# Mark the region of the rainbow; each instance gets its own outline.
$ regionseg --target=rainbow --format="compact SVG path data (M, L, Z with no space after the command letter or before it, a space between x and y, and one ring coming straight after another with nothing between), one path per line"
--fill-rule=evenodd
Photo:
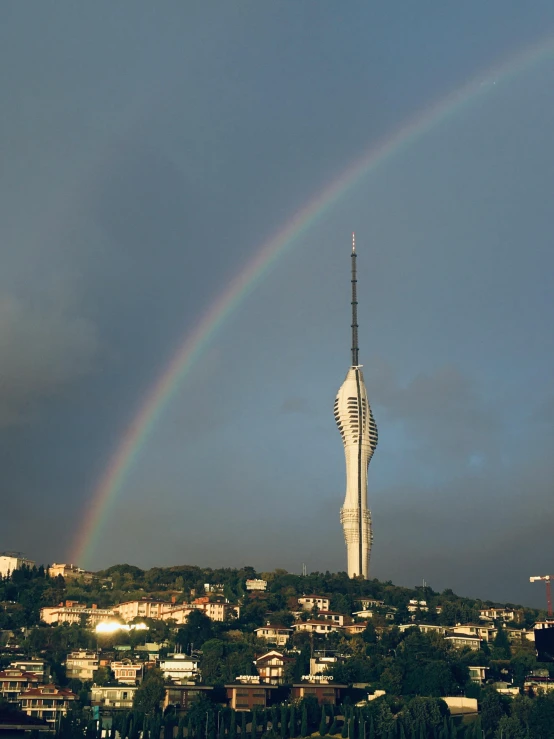
M549 57L554 49L554 36L549 36L507 60L490 68L412 118L388 137L364 152L361 157L294 214L287 225L266 242L205 313L192 333L188 334L179 348L151 388L116 449L94 491L73 546L70 561L89 564L111 503L116 496L168 402L226 320L269 271L278 258L284 255L319 218L366 175L413 144L419 138L451 117L469 102L491 91L496 83L523 71Z

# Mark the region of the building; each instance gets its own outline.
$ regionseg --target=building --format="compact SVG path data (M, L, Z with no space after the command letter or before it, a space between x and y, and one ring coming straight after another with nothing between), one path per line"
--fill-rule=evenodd
M408 612L412 613L421 612L428 612L429 608L425 600L410 599L407 608Z
M270 644L275 644L278 646L285 646L293 630L294 629L278 625L273 625L268 623L265 626L257 628L254 631L257 637L264 640Z
M191 707L192 703L198 699L203 694L208 696L208 691L214 690L211 686L195 685L174 685L166 687L165 695L163 703L163 709L173 706L178 711L186 711Z
M267 708L269 696L272 690L278 690L277 686L266 684L260 684L259 678L252 677L250 682L239 682L232 684L225 685L228 702L229 707L237 711L251 711L255 709L263 709Z
M121 603L114 607L114 611L127 623L136 618L142 618L161 619L165 608L171 607L171 604L161 601L146 599L136 600Z
M181 653L169 654L166 658L160 659L159 666L166 680L179 684L179 683L194 682L200 675L198 668L198 660Z
M400 624L398 627L399 631L402 633L407 630L416 628L423 633L438 633L443 635L450 631L449 627L439 625L431 624L418 624L410 623L408 624Z
M346 490L344 503L340 513L340 520L343 528L347 552L347 569L349 577L362 576L367 579L369 575L369 562L373 537L371 515L367 500L367 479L368 467L378 442L377 429L368 400L362 371L358 356L358 347L356 253L354 235L353 233L351 261L352 267L351 283L352 331L351 366L342 385L339 390L334 405L334 416L343 442L346 466Z
M51 578L55 578L61 576L65 579L82 579L86 582L92 582L96 577L93 572L88 572L83 569L72 564L61 564L53 563L48 569L48 573Z
M81 624L84 620L88 626L95 627L99 622L113 620L115 615L114 609L100 609L93 603L90 609L76 601L66 601L54 607L43 607L40 611L40 617L43 622L50 625L63 623L72 624Z
M361 610L364 610L374 608L381 608L385 607L384 601L370 598L360 598L355 600L355 602L360 604Z
M44 720L49 724L53 724L57 721L59 717L66 714L71 703L76 700L77 696L68 689L59 688L53 685L47 685L38 687L31 688L20 696L21 709L30 716Z
M332 611L318 611L318 619L330 620L334 623L339 626L343 626L345 623L345 615L341 613Z
M489 607L484 609L480 609L480 619L492 621L495 620L500 620L506 622L514 621L514 622L518 623L523 621L524 615L523 610L503 607Z
M310 658L310 675L315 676L326 674L331 667L339 662L339 658L334 655L327 655L323 653L316 654L316 656Z
M137 683L141 682L143 675L143 663L134 663L129 659L124 659L120 661L112 661L109 668L113 671L115 680L119 683L125 685L137 685Z
M318 610L329 611L330 607L330 600L327 596L313 595L305 595L298 598L298 602L302 609L305 610L310 611L314 609L315 606Z
M476 636L488 643L493 641L497 634L497 628L490 626L475 624L459 624L448 629L449 632L455 634L468 634Z
M531 692L535 694L551 692L554 688L554 679L549 677L547 670L535 670L532 674L527 676L524 681L524 692L528 693Z
M291 700L299 700L308 696L315 696L319 704L339 705L340 700L341 691L347 689L347 685L333 683L322 676L317 681L316 676L305 676L313 679L301 683L293 684L291 692Z
M361 621L363 622L358 622L344 626L343 629L347 634L351 635L355 635L363 633L366 629L369 624L370 623L366 621Z
M91 687L91 705L103 708L116 709L123 709L130 710L133 705L133 699L138 687L120 686L112 686L110 687L96 686Z
M338 626L329 620L318 620L312 619L305 622L298 622L294 624L292 628L297 631L306 631L312 633L327 635L329 633L336 631L340 631L342 627Z
M454 647L458 649L468 648L477 652L480 648L481 639L477 636L461 633L463 634L455 634L449 633L445 638L446 641Z
M0 697L4 700L10 703L19 703L20 695L32 687L38 686L40 682L40 678L36 674L23 671L17 668L13 669L10 668L0 671Z
M475 683L482 684L485 682L486 670L490 668L482 666L468 666L470 680Z
M282 685L284 682L286 664L294 661L293 658L286 657L281 653L275 650L271 650L257 658L254 662L261 682L276 685Z
M246 579L246 591L266 591L267 587L267 581L260 579Z
M98 653L84 650L77 650L68 654L66 660L66 674L68 679L74 678L82 681L89 680L93 680L93 674L99 667Z
M0 556L0 576L5 578L15 571L24 567L35 567L35 562L27 558L21 552L3 552Z
M45 683L49 682L50 678L50 667L46 661L38 659L18 659L10 662L10 668L20 670L37 676L40 682Z

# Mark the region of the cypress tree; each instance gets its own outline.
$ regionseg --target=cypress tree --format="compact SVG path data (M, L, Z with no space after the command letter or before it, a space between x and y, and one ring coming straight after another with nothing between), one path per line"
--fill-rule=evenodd
M343 722L341 734L341 738L343 739L347 739L348 735L348 719L345 711L344 719L343 717Z
M193 726L192 719L189 717L187 724L187 726L186 735L188 739L192 739L193 735Z
M225 722L223 713L219 714L219 739L225 739Z
M245 739L246 733L246 713L245 711L241 711L241 739Z
M319 731L320 736L325 736L327 732L327 719L325 709L325 705L322 705L320 722Z
M280 728L280 733L281 739L287 739L287 725L288 711L287 706L283 704L281 707Z
M302 737L308 737L308 718L306 705L304 705L302 711L301 728L300 733Z
M236 739L236 716L235 712L232 708L230 713L229 734L229 739Z
M272 731L277 734L278 722L278 710L276 705L275 705L271 707L271 717Z
M255 708L252 713L251 728L251 739L256 739L257 735L257 714Z
M349 721L348 735L349 739L356 739L356 720L354 716L353 714Z
M296 727L296 711L295 706L293 703L290 707L289 730L289 736L293 739L297 736Z
M329 729L329 735L334 736L338 733L338 724L336 718L333 718L333 720Z
M454 721L452 717L451 717L449 721L449 739L457 739L458 732Z
M369 734L369 739L376 739L376 734L375 729L373 716L370 717Z

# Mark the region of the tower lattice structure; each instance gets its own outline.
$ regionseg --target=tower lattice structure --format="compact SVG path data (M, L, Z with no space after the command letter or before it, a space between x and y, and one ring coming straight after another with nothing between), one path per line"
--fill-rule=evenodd
M352 240L351 268L352 340L351 357L352 363L335 399L334 415L343 442L346 466L346 490L344 503L340 513L340 520L343 528L347 552L347 570L350 577L361 576L367 579L369 575L369 565L373 535L371 513L368 507L367 484L368 467L378 442L377 427L369 403L361 366L358 359L357 284L355 235Z

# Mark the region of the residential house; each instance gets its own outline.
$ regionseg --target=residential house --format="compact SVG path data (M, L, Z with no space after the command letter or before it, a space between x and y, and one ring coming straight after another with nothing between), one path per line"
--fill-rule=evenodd
M285 646L289 638L292 633L293 629L279 625L275 625L268 623L265 626L257 628L254 631L258 639L262 639L271 644L275 644L278 646Z
M493 641L497 634L497 630L495 627L477 624L457 624L456 626L448 628L450 632L456 634L468 634L476 636L488 643Z
M488 607L480 610L480 619L491 621L498 620L506 622L511 621L522 622L524 617L524 613L522 609L517 609L501 607Z
M407 607L408 612L412 613L421 612L428 612L429 608L426 601L424 600L411 599L408 604Z
M415 628L419 629L423 633L438 633L444 635L449 631L449 628L444 626L432 624L420 624L410 623L408 624L400 624L398 627L399 631L402 633L406 631L411 628Z
M246 579L246 591L266 591L267 587L267 581L260 579Z
M45 660L35 659L18 659L10 662L10 668L19 670L36 675L41 683L47 683L50 678L50 668L48 664Z
M350 635L354 635L363 633L369 624L370 623L366 621L361 621L363 622L358 622L344 626L343 629L346 633Z
M115 680L119 683L125 685L137 685L137 683L141 682L143 675L143 663L135 663L130 659L124 659L120 661L112 661L109 668L113 671Z
M270 651L256 658L254 662L261 682L277 685L284 684L285 669L286 665L294 661L293 658L285 657L284 654L275 650Z
M500 681L498 682L493 682L492 687L499 693L508 697L515 697L521 694L521 691L519 687L514 686L512 682Z
M40 678L35 673L25 672L19 669L8 668L0 672L0 697L4 700L11 703L18 703L22 693L26 692L29 688L38 686L40 683Z
M361 611L362 610L377 608L381 608L385 606L384 601L370 598L359 598L354 601L360 604Z
M352 620L341 613L332 611L319 611L317 615L319 619L329 620L339 626L343 626L345 623L345 619Z
M461 634L453 634L449 632L445 637L445 640L457 649L462 649L466 647L477 652L480 648L481 639L477 636L463 633Z
M52 685L34 687L29 689L20 695L21 710L31 716L44 720L50 724L55 724L59 717L66 714L71 704L77 697L72 691Z
M306 631L312 633L327 635L329 633L339 631L342 627L338 626L329 620L318 620L312 619L305 622L298 622L294 624L292 628L297 631ZM347 629L351 627L343 627Z
M488 667L480 666L468 666L470 680L476 683L481 685L484 683Z
M302 609L310 611L315 607L319 610L329 611L330 605L330 599L324 596L316 595L309 595L307 596L303 596L298 598L298 602Z
M133 705L134 696L138 687L130 686L98 686L94 685L91 689L91 706L100 706L101 708L131 709Z
M96 577L96 575L72 564L59 564L53 563L48 569L48 573L51 578L55 578L61 576L65 579L82 579L86 582L92 582Z
M99 667L99 661L97 652L82 650L77 650L68 654L66 660L66 674L68 679L76 678L82 681L89 680L93 680L93 674Z
M201 677L198 668L198 660L181 653L176 653L160 659L159 666L165 679L177 684L181 684L193 682Z
M327 655L324 653L317 653L314 657L310 658L310 675L314 676L317 675L325 675L331 667L339 662L339 658L335 655Z

